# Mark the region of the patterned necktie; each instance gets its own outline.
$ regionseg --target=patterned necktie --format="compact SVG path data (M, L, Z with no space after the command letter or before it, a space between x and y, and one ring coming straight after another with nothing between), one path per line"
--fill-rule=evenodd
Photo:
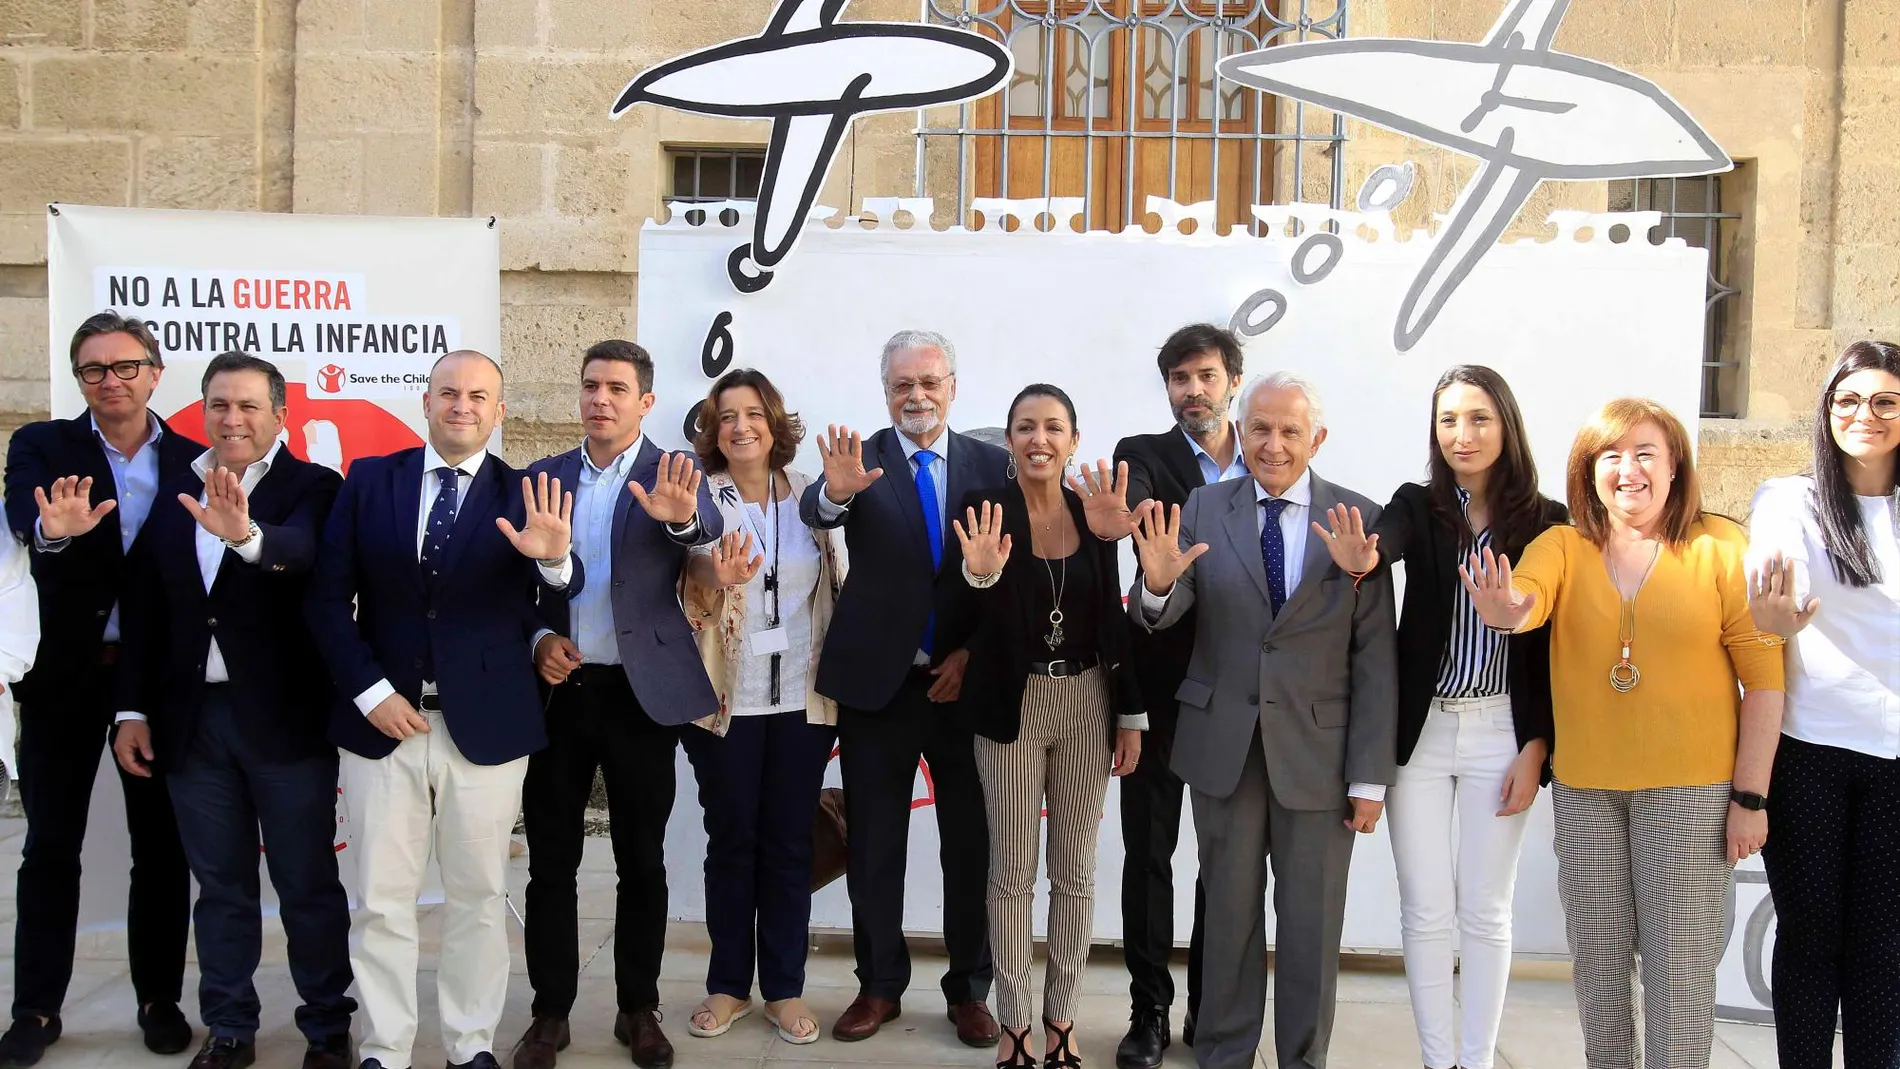
M440 488L430 510L420 553L420 562L425 578L431 582L438 578L453 531L456 515L459 469L445 466L434 470L440 481Z
M934 572L941 566L943 547L943 534L934 478L931 472L931 465L937 458L937 454L927 449L921 449L912 454L916 464L915 485L924 519ZM920 648L927 654L933 653L934 611L927 621Z
M1269 498L1261 501L1264 513L1261 529L1261 546L1262 558L1269 591L1272 615L1277 617L1287 598L1285 571L1285 541L1280 525L1280 516L1289 503L1285 499Z

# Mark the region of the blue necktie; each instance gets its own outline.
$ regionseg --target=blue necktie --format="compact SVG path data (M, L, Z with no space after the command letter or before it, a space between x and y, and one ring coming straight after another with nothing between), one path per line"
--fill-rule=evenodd
M447 466L435 469L440 481L440 489L431 507L422 542L419 560L426 580L432 582L439 577L455 522L459 469Z
M1285 499L1270 498L1260 501L1265 513L1261 527L1261 552L1269 591L1272 615L1277 617L1287 598L1285 571L1285 541L1279 522L1281 514L1289 503Z
M912 454L916 464L915 485L923 515L932 558L933 574L941 565L943 546L943 534L934 478L931 472L931 465L938 457L932 450L921 449ZM933 653L934 611L927 621L920 648L927 654Z

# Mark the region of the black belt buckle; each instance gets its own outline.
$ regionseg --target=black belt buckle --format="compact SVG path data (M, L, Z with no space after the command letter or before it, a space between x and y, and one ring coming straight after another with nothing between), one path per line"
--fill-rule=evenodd
M1092 658L1072 658L1031 664L1032 671L1054 678L1066 678L1080 675L1095 666Z
M418 710L425 712L442 712L439 692L434 694L420 694L417 705Z

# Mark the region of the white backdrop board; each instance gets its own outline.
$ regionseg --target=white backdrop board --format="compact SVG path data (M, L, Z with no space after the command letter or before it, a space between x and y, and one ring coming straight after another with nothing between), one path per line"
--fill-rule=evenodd
M681 447L687 411L726 363L767 371L811 428L839 421L866 432L888 424L876 368L882 341L901 328L944 332L958 348L958 392L949 423L962 431L1001 425L1014 392L1030 381L1055 382L1076 400L1084 460L1109 455L1120 436L1167 428L1170 418L1154 354L1170 332L1197 319L1227 324L1249 296L1271 287L1285 315L1246 345L1247 373L1294 370L1319 385L1329 437L1314 459L1314 469L1379 501L1426 469L1431 386L1451 363L1484 362L1507 376L1524 410L1546 492L1561 499L1563 460L1577 428L1602 401L1631 393L1657 398L1693 425L1699 400L1705 254L1676 240L1656 247L1642 240L1649 216L1564 217L1558 241L1500 245L1478 265L1429 333L1404 355L1393 349L1391 317L1432 245L1427 235L1397 240L1386 217L1297 207L1256 209L1275 220L1301 215L1312 235L1333 218L1341 235L1301 250L1301 238L1166 232L1161 234L983 229L938 231L856 221L808 224L797 271L782 272L762 293L735 295L724 276L733 228L652 222L641 234L640 340L656 355L658 403L647 427L662 444ZM1546 796L1534 809L1518 887L1518 949L1526 953L1566 954ZM1383 827L1355 853L1344 944L1356 950L1396 950L1400 945L1395 877ZM683 774L669 856L676 916L703 916L697 803ZM935 821L913 819L905 921L912 930L941 930ZM1121 848L1114 788L1110 789L1096 881L1095 936L1118 939ZM1194 862L1192 827L1185 827L1176 860L1178 940L1188 936ZM850 913L841 886L819 896L813 924L848 929ZM820 463L809 439L796 464L814 474ZM1150 203L1165 220L1199 212ZM1634 242L1612 242L1612 223L1639 234ZM991 206L1030 217L1040 204Z

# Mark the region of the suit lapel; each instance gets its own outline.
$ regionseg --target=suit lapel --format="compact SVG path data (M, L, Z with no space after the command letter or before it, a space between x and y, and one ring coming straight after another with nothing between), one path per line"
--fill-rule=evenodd
M1324 540L1314 531L1309 523L1304 527L1302 572L1299 587L1291 592L1276 621L1288 616L1292 610L1314 594L1325 577L1331 562L1330 553ZM1339 501L1337 489L1314 473L1310 480L1309 492L1310 502L1307 513L1309 518L1323 515Z
M92 480L88 503L95 507L107 500L116 500L118 493L104 446L95 430L92 415L88 412L69 424L72 440L78 455L84 458L83 469L75 473ZM111 553L115 556L123 556L123 537L120 512L116 507L111 515Z
M1222 524L1246 570L1262 597L1270 602L1270 592L1262 558L1257 504L1251 480L1232 480L1234 490L1229 494L1230 508Z
M650 440L643 438L640 449L628 470L628 482L639 482L644 489L651 491L657 480L657 470L663 452ZM613 547L621 544L632 508L636 505L632 494L625 486L609 487L603 483L596 486L596 492L606 491L616 493L611 540ZM578 450L571 461L571 470L575 485L578 486L582 459Z
M1159 451L1164 464L1180 481L1183 486L1190 491L1205 484L1204 476L1185 434L1178 429L1162 436L1162 444Z
M908 522L914 542L924 554L927 561L931 559L927 530L910 463L899 441L899 432L893 428L879 432L882 439L878 451L878 462L886 474L880 481L887 484L896 497L899 509ZM954 500L946 494L946 502ZM946 474L950 466L946 460Z
M491 455L484 458L481 468L474 473L470 487L457 512L453 532L443 565L443 573L451 572L462 558L470 541L479 531L479 525L495 516L504 513L496 507L503 492L499 471L500 462Z
M403 572L421 589L424 585L418 551L415 544L420 518L420 501L424 486L422 466L423 448L417 447L399 464L393 468L390 482L391 504L396 521L396 530L393 534L403 552L402 557L408 563Z

